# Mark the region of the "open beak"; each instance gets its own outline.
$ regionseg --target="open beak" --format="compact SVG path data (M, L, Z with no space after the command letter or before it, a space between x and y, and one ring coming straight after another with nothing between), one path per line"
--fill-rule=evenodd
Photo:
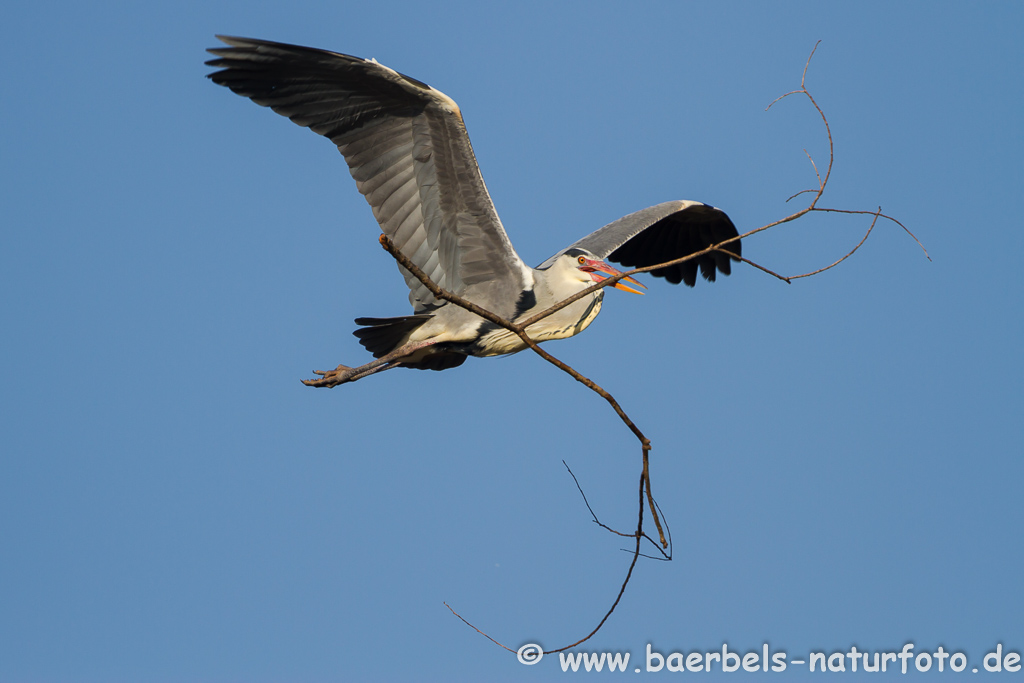
M580 270L590 273L595 282L600 282L610 276L621 274L623 272L602 261L587 259L585 264L580 266ZM614 288L624 291L643 295L643 292L623 284L623 280L628 281L646 290L646 286L631 277L627 276L613 285Z

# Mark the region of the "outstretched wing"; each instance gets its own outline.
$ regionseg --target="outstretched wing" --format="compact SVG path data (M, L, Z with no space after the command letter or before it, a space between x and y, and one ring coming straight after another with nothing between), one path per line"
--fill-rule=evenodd
M710 246L738 236L737 230L726 214L715 207L694 201L672 201L656 205L628 215L607 225L579 240L557 254L540 266L542 268L570 248L586 249L601 259L606 259L633 268L650 266L676 259L701 251ZM739 260L716 251L679 264L650 271L652 275L666 278L672 285L684 282L691 287L695 285L698 267L705 280L715 282L716 270L724 275L731 274L731 260ZM741 255L741 241L737 240L722 247L737 256Z
M214 81L332 140L344 157L361 193L365 196L383 232L440 287L468 297L483 299L496 313L511 315L516 297L505 303L498 295L502 292L518 293L532 283L532 273L515 252L499 220L479 170L458 105L440 91L375 62L333 52L254 39L217 36L230 47L209 49L217 57L206 64L221 69L208 75ZM406 270L400 268L410 289L410 300L416 312L428 310L437 304L430 292Z

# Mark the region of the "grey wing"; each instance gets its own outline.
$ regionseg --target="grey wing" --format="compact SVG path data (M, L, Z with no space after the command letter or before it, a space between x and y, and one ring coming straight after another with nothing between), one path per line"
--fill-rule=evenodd
M532 280L532 273L515 252L499 220L479 170L458 106L442 92L373 61L316 49L252 39L217 36L231 47L208 50L217 57L206 64L221 69L208 75L214 81L332 140L344 157L361 193L365 196L383 232L440 287L468 297L489 292L521 292ZM409 272L400 268L410 289L410 300L417 313L438 305L432 294ZM493 296L483 303L499 314L511 315L514 296L507 312Z
M544 268L559 255L572 248L586 249L601 259L605 259L633 268L650 266L676 259L698 252L710 246L738 236L735 226L725 213L714 207L695 201L672 201L656 205L628 215L609 224L579 240L546 261L538 268ZM652 275L666 278L672 285L684 282L691 287L695 285L698 267L704 279L714 282L717 271L725 275L731 274L731 261L737 259L720 252L712 252L679 264L650 271ZM741 245L738 239L723 247L737 256L741 256Z

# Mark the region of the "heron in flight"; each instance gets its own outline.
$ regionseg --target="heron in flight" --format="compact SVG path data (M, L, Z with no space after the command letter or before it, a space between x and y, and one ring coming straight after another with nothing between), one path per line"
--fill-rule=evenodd
M605 259L630 267L648 267L691 255L738 236L735 226L723 211L696 201L670 201L624 216L561 250L533 269L517 255L498 217L479 170L458 104L444 93L374 61L323 50L254 39L218 36L228 47L208 49L216 57L206 63L216 69L208 78L328 138L338 147L385 236L438 286L512 322L523 321L606 278L622 274ZM385 318L357 318L355 335L376 360L359 367L340 366L303 383L329 388L395 367L441 370L461 365L468 356L493 356L518 352L527 347L516 334L461 307L435 297L419 279L401 265L414 315ZM565 338L581 333L601 311L603 287L529 326L525 331L535 342ZM717 272L730 275L730 260L742 253L738 238L715 250L687 261L649 271L673 284L695 285L697 272L713 283ZM619 280L614 288L640 293Z

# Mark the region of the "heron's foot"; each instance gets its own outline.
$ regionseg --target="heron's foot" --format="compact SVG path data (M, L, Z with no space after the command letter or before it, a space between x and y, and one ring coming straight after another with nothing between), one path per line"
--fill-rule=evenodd
M351 381L355 381L351 378L361 369L342 365L338 365L336 369L329 371L320 371L314 370L314 373L321 377L307 380L302 380L302 383L308 386L324 388L330 388Z
M410 353L424 347L431 345L436 342L428 341L409 343L381 357L361 366L355 368L339 364L335 370L329 371L313 371L321 377L315 379L303 380L303 384L308 386L329 388L348 382L352 382L367 376L402 365L402 359Z

